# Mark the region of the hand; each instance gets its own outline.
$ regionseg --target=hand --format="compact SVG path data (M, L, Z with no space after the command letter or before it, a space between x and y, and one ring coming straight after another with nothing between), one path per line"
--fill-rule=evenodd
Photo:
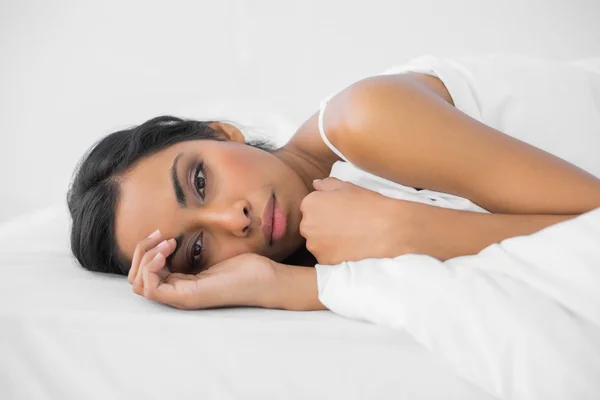
M160 234L147 238L136 247L128 279L133 285L133 292L154 301L160 302L181 309L199 309L236 306L245 306L268 307L276 302L273 296L281 294L281 289L278 285L277 267L284 266L260 255L248 253L239 255L223 261L198 274L193 275L172 273L165 267L166 258L176 248L174 239L161 242Z
M410 240L412 233L410 212L405 212L421 204L389 198L378 193L344 181L330 177L320 181L316 181L312 184L316 190L304 198L301 204L302 220L300 224L300 233L306 240L306 247L317 259L320 264L333 265L346 261L353 261L370 258L394 257L411 252Z

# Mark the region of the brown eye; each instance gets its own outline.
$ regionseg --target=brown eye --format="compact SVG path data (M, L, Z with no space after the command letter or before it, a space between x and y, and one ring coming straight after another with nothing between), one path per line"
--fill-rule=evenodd
M201 252L202 248L200 243L198 242L196 242L193 247L192 254L193 257L195 258L201 255Z
M205 178L200 176L197 176L196 181L196 186L198 190L204 189L205 183Z
M200 267L201 263L202 256L204 252L203 240L203 236L204 232L202 232L196 241L195 241L190 250L191 256L191 269L195 271Z
M204 169L203 164L204 163L200 163L197 168L195 174L195 182L196 190L203 200L205 196L204 190L206 182Z

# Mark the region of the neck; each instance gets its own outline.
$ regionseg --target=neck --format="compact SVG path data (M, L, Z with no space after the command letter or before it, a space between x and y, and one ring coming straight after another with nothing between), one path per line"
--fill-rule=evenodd
M300 178L309 192L314 191L312 183L314 179L323 179L329 176L333 164L320 161L309 155L298 150L284 147L276 150L271 153L278 158L295 172Z

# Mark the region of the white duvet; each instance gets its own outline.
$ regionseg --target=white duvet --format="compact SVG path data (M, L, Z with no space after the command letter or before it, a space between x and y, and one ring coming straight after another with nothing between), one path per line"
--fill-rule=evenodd
M370 259L331 266L317 265L319 299L330 310L343 316L367 321L407 331L419 342L449 363L456 372L500 398L533 399L600 399L600 208L573 219L549 227L532 235L510 238L488 247L477 255L459 257L442 262L429 256L409 254L391 259Z

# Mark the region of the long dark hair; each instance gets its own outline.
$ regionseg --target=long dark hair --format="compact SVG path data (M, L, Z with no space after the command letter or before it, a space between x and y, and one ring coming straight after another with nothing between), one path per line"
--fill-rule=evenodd
M118 248L115 237L115 210L120 194L119 177L144 158L180 142L194 140L226 140L208 124L214 121L199 121L166 115L153 118L138 126L112 133L97 142L82 158L76 167L74 177L67 194L67 201L72 219L70 242L72 251L81 266L91 271L123 275L127 275L130 261L125 259ZM248 145L270 152L276 150L270 142L263 140L252 140Z

